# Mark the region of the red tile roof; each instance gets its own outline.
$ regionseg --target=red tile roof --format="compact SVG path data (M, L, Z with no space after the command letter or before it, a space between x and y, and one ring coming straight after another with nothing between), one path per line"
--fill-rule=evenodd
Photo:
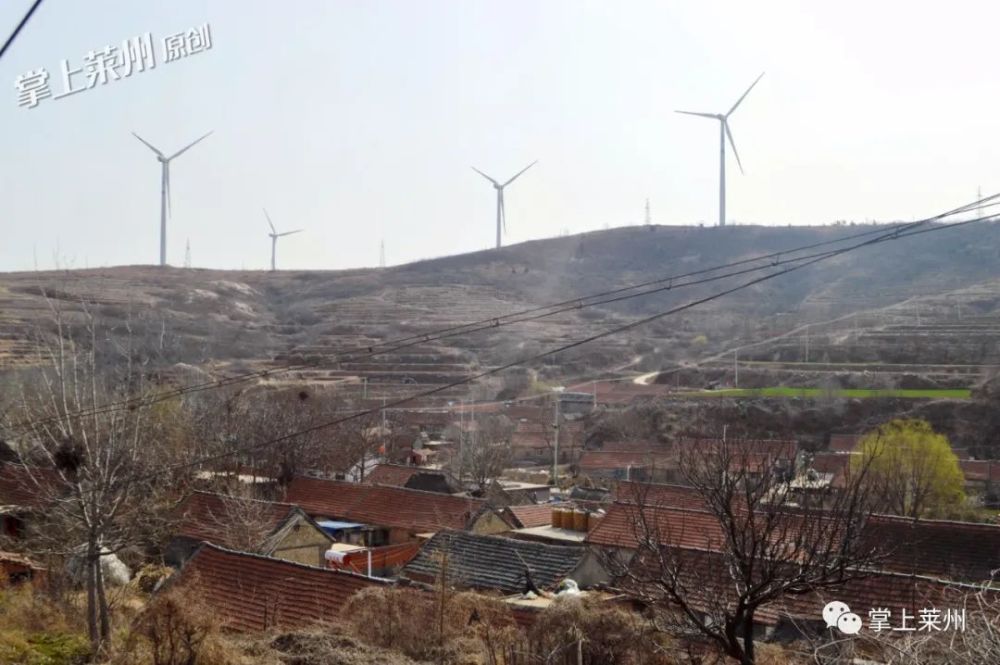
M960 460L959 464L967 482L1000 482L1000 460Z
M667 445L655 440L645 439L629 439L625 440L616 440L606 441L601 445L600 450L606 452L628 452L665 451L668 447Z
M1000 526L986 524L927 520L916 521L891 516L875 515L868 520L863 533L868 543L883 556L878 565L882 570L898 573L922 575L962 582L980 582L990 579L992 571L1000 570ZM668 545L716 550L726 542L718 518L707 511L648 505L641 509L633 503L615 503L608 508L606 516L588 535L586 542L600 546L636 548L640 538L649 535ZM814 521L822 518L814 514L806 518ZM795 513L789 512L793 520Z
M356 592L371 586L388 584L387 582L350 573L308 566L263 556L232 551L204 543L180 570L178 583L188 588L213 611L227 629L246 632L260 632L272 627L297 628L337 619L345 602Z
M184 500L174 512L177 520L176 535L199 541L207 541L226 547L237 547L236 543L227 542L225 525L247 518L247 512L259 524L261 530L271 534L300 510L297 506L290 504L239 498L201 491L196 491Z
M511 506L507 509L511 512L521 528L529 528L548 525L551 524L551 514L553 509L564 504L543 504L531 505Z
M917 617L920 609L934 607L941 610L962 608L961 595L981 591L980 587L950 583L924 576L915 576L888 572L860 573L855 571L850 573L852 578L834 586L802 594L786 595L760 609L756 617L761 623L775 625L783 615L810 622L821 622L821 611L826 602L837 600L845 603L867 623L869 609L886 608L892 612L892 625L899 626L901 613L905 609L910 617ZM685 547L669 549L670 554L678 564L677 574L686 598L695 606L707 610L725 605L734 606L736 599L733 581L725 557L717 552ZM643 574L642 563L638 561L633 564ZM910 625L915 627L915 619L911 619ZM655 574L655 567L647 570Z
M36 467L27 467L17 464L0 464L0 506L13 506L24 509L40 508L51 498L49 489L58 484L60 478L57 472L51 469Z
M310 515L330 517L386 527L426 531L435 531L445 528L460 530L466 529L474 518L489 505L485 501L439 493L378 485L360 484L296 476L287 486L285 500L300 506Z
M677 468L677 460L675 454L658 451L610 452L591 450L583 452L577 466L583 471L625 470L630 467L635 468L653 467L660 469L672 469Z
M368 484L378 484L390 486L404 487L413 476L421 471L420 467L389 464L380 464L366 477L365 482Z
M612 498L616 501L638 503L655 506L700 509L705 509L705 500L695 488L682 485L620 481L614 486Z
M829 448L830 452L843 453L849 453L854 452L863 437L861 434L831 434Z
M868 532L874 544L885 549L889 556L881 564L882 568L902 573L911 573L969 582L980 582L989 579L993 570L1000 570L1000 526L987 524L938 520L914 520L898 517L878 515L869 519Z
M752 439L740 440L734 439L729 442L734 455L743 454L791 460L796 457L798 450L798 443L793 440L765 439ZM680 451L702 450L723 444L723 439L709 438L680 438L675 443L675 447Z
M634 504L616 503L609 507L605 516L588 535L585 542L592 545L631 548L638 547L639 539L648 535L663 543L675 546L716 550L725 543L725 536L717 518L706 511L655 506L646 506L641 508Z

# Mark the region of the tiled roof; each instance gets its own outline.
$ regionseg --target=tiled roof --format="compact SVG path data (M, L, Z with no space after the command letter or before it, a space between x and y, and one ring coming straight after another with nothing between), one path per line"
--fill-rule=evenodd
M0 506L15 506L21 508L28 509L41 507L47 500L48 491L39 492L39 485L52 487L59 482L59 477L57 472L50 469L35 467L30 468L16 464L0 464Z
M865 541L884 556L877 565L885 571L929 576L961 582L981 582L990 578L992 571L1000 569L1000 526L985 524L927 520L916 521L890 516L876 515L869 519L864 531ZM637 548L639 538L648 534L667 545L713 550L718 549L726 542L718 518L706 511L648 505L641 509L634 504L616 503L608 508L606 516L588 535L586 542L600 546ZM814 523L820 516L812 515L806 517ZM790 518L795 519L795 513L789 512Z
M966 481L991 482L1000 482L1000 460L960 460L959 465L965 477Z
M600 446L600 450L606 452L640 452L661 450L665 450L668 446L655 440L647 439L628 439L624 440L612 440L606 441Z
M1000 526L986 524L936 520L918 520L878 515L869 519L868 532L874 544L890 554L882 563L881 567L892 571L925 575L960 581L979 582L989 579L993 570L1000 570Z
M619 481L616 485L613 492L613 500L618 501L640 503L656 506L701 509L705 508L705 500L695 488L683 485Z
M750 439L740 440L734 439L729 441L733 455L744 453L751 455L767 456L773 458L790 460L795 458L798 451L798 443L794 440L768 439ZM675 448L686 451L697 450L705 450L723 443L723 439L709 438L680 438L675 443Z
M208 492L196 491L177 507L174 514L177 520L176 535L199 541L205 541L226 547L236 547L237 543L227 542L226 525L237 523L241 520L253 519L262 532L272 533L298 512L299 508L291 504L238 498Z
M285 500L298 505L311 515L331 517L385 527L430 531L445 529L465 529L473 518L488 506L482 500L439 493L378 485L361 484L304 477L293 478L286 490Z
M377 484L401 487L405 486L412 476L421 471L420 467L389 464L380 464L366 477L365 482L369 484Z
M584 471L616 470L620 469L652 467L662 469L672 469L677 467L676 455L659 451L644 451L610 452L590 450L583 452L578 464L580 469Z
M725 535L717 518L707 511L655 506L640 507L633 504L617 503L609 507L605 516L588 535L585 542L593 545L615 547L636 548L640 538L648 534L663 543L675 546L715 550L725 543Z
M885 572L860 573L854 570L841 584L803 594L786 595L762 607L756 615L761 623L774 625L783 615L811 622L820 622L822 609L826 602L837 600L845 603L866 622L868 610L876 608L888 608L892 613L892 625L900 626L900 613L905 609L911 618L910 625L915 627L914 618L922 608L954 609L962 607L961 594L979 591L977 587L949 583L929 577ZM683 589L683 596L696 607L706 609L735 604L734 584L725 557L716 552L692 548L672 548L668 551L677 565L678 579ZM640 574L657 571L654 567L643 572L641 561L633 562Z
M460 490L457 481L453 482L445 472L439 469L391 464L380 464L365 478L365 482L369 484L402 487L442 493L454 493Z
M192 590L202 602L210 608L226 628L246 632L259 632L273 627L296 628L337 619L345 602L357 591L370 586L388 583L354 574L309 566L263 556L231 551L207 543L202 545L181 569L178 582Z
M519 528L529 528L551 524L551 514L553 509L560 504L528 504L530 505L510 506L508 509L512 514L518 523Z
M540 589L551 589L577 567L586 552L583 548L554 546L502 537L480 535L463 532L447 531L438 533L425 544L417 555L401 572L401 576L419 582L432 583L439 579L443 562L447 556L447 575L451 584L467 588L499 590L506 593L522 592L526 588L525 569L530 569L532 582Z
M861 434L831 434L829 448L830 452L843 453L847 453L854 452L863 437Z

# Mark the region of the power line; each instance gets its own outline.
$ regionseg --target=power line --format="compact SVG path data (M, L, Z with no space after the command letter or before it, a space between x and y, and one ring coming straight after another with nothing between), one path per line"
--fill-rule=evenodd
M994 201L986 207L1000 205L1000 193L927 219L884 227L733 262L669 277L664 277L633 285L561 302L532 308L499 317L453 326L436 331L408 336L397 340L370 346L364 351L325 359L326 362L346 362L400 350L424 343L499 327L534 321L570 311L632 299L674 289L694 286L821 256L825 253L782 259L778 257L801 253L806 250L840 243L877 234L898 234L902 231L958 214L986 201ZM114 402L64 415L59 417L78 417L96 415L125 408L138 408L193 393L220 388L299 369L314 368L320 363L312 362L253 372L184 387L150 396ZM675 280L716 272L722 269L770 260L767 264L674 285ZM627 293L644 287L663 283L667 285L633 293ZM13 427L24 427L19 423Z
M43 0L36 0L32 5L6 41L0 51L0 57L1 59L20 32L25 26L33 14L40 5Z
M386 403L379 407L363 410L347 416L307 427L298 431L255 444L240 447L167 467L154 474L140 475L132 480L141 481L161 475L165 471L170 472L224 459L238 454L249 453L290 441L296 438L356 419L375 414L384 409L396 407L416 399L436 394L521 365L525 365L574 348L645 325L649 323L746 289L756 285L829 259L868 246L918 235L952 229L981 221L976 219L923 229L914 228L925 222L917 222L907 225L916 229L902 233L896 230L851 246L832 251L804 262L799 262L783 269L748 281L713 294L584 338L529 356L423 392Z
M154 395L118 401L63 415L58 418L97 415L120 409L147 406L193 393L221 388L296 370L315 368L322 362L348 362L397 351L429 342L515 324L535 321L575 310L623 301L671 290L699 285L822 256L828 253L820 253L792 258L787 257L807 250L841 243L878 234L898 235L902 231L959 214L989 201L986 207L1000 206L1000 193L973 202L923 220L886 226L837 238L761 255L676 275L659 278L598 293L531 308L498 317L489 318L367 346L364 350L332 355L319 362L304 363L240 374L235 376L191 385ZM758 265L728 273L676 284L673 282L754 263ZM45 420L11 425L16 428L37 424ZM661 286L633 293L628 292L657 285ZM991 217L984 217L973 221L983 221ZM58 419L52 416L48 421Z

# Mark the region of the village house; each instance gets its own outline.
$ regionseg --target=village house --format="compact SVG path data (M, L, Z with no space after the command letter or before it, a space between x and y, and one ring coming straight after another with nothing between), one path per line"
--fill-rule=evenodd
M610 581L607 573L594 554L582 548L571 548L529 542L498 536L489 536L457 531L441 531L425 543L417 554L400 572L401 578L427 585L437 583L445 570L448 585L467 589L499 591L506 594L551 591L565 578L573 579L579 587L586 588Z
M883 553L878 570L866 569L834 588L784 597L766 606L758 614L757 636L770 636L778 629L793 637L804 627L823 628L819 610L827 601L837 599L854 608L892 607L897 614L905 609L913 617L924 607L947 607L959 591L977 592L983 587L967 584L987 582L1000 564L1000 527L969 523L922 521L878 515L868 520L863 537ZM606 556L615 556L626 565L641 566L633 555L639 548L639 539L648 534L668 548L678 567L681 582L687 586L690 602L708 607L733 595L724 549L725 535L717 518L709 512L684 508L669 508L617 503L609 508L607 515L588 535L586 543Z
M388 581L347 572L315 567L257 554L233 551L203 542L169 583L187 590L212 611L226 630L260 633L273 628L295 629L338 620L344 605L353 594L365 588L389 585Z
M198 491L191 494L174 510L174 533L164 553L165 560L172 565L181 565L204 541L233 550L250 551L279 559L317 566L324 565L324 554L334 540L300 508L291 504L256 500Z
M364 479L367 484L401 487L411 489L450 494L458 493L462 490L458 483L442 470L423 467L381 463Z
M0 536L16 539L22 536L32 516L44 510L45 504L55 494L52 490L59 482L59 475L53 470L37 467L29 467L12 463L1 463L0 468Z
M443 529L462 530L485 534L498 533L509 530L510 526L490 504L480 499L380 485L360 484L299 476L294 478L286 489L285 500L300 506L316 520L345 520L366 525L365 545L371 547L408 542L423 534L433 533Z

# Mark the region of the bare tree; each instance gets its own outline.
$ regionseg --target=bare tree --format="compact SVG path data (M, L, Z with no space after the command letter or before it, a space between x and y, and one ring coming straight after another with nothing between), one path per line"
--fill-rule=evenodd
M824 490L828 495L805 506L793 505L788 489L789 474L780 457L752 440L730 438L712 439L682 451L680 462L682 476L704 503L704 510L688 510L651 505L641 493L629 511L635 547L609 555L607 563L626 591L659 610L657 626L674 635L699 635L717 646L725 654L745 665L755 663L754 633L758 612L784 598L838 585L864 574L860 571L876 562L878 554L861 536L868 516L867 484L863 482L864 469L856 469L842 490Z
M243 496L233 495L218 495L219 506L215 509L210 509L206 515L208 526L217 533L218 542L230 548L244 552L263 553L268 540L275 528L274 512L272 506L267 502L250 497L245 491Z
M500 415L489 415L477 419L475 429L471 437L467 437L459 452L456 472L460 478L467 477L480 489L485 489L488 483L501 475L511 459L511 438L513 431L513 425L507 417Z
M32 522L29 535L31 548L38 553L80 560L85 578L88 632L96 654L110 635L109 606L102 563L108 555L151 542L170 507L161 489L170 481L162 472L164 439L160 421L145 399L153 393L146 381L148 366L141 352L130 345L131 335L114 334L97 323L86 308L68 316L52 306L53 332L38 346L37 369L19 376L11 398L12 406L2 417L6 438L14 443L30 487L45 507ZM130 408L104 408L108 403L130 402ZM111 355L105 345L114 343L117 353Z

